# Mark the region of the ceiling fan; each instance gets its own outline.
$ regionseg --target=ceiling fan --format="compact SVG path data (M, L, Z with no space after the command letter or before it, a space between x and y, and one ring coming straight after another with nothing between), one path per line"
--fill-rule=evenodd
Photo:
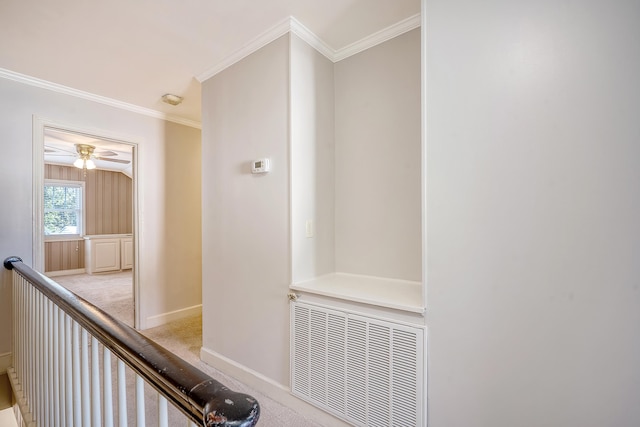
M47 155L54 156L73 156L78 158L73 163L75 167L82 169L95 169L96 167L93 159L124 164L129 164L131 160L126 160L114 158L108 158L119 155L115 152L107 150L96 152L96 147L88 144L75 144L76 153L56 147L47 147L46 145L44 150Z

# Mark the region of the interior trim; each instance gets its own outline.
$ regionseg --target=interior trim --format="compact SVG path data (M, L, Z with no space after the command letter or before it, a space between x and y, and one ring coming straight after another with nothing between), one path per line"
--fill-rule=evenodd
M319 52L328 59L335 63L336 51L310 30L293 17L290 17L290 31L295 34L308 44Z
M28 85L87 100L155 118L172 122L199 129L202 127L200 122L166 114L162 112L138 106L110 98L83 91L66 86L11 71L6 69L0 68L0 78L14 81Z
M333 62L338 62L351 56L389 40L421 26L421 14L418 13L399 22L393 25L383 29L360 40L344 47L335 52Z
M418 13L349 45L343 48L335 50L295 18L290 16L259 35L241 48L228 56L219 63L209 68L196 76L197 80L202 83L280 37L290 32L296 35L334 63L342 60L421 26L421 14Z
M33 133L32 145L33 155L33 232L32 236L33 248L33 258L32 267L38 271L44 271L44 229L43 208L44 198L43 194L44 188L44 128L50 128L60 130L64 132L76 133L132 146L133 194L133 213L134 217L132 234L134 238L134 267L133 271L134 289L134 326L139 329L143 328L141 313L140 276L141 268L139 251L141 214L139 206L140 202L138 160L138 154L140 139L132 136L119 134L109 131L77 127L34 115L32 119Z
M163 313L156 315L148 317L144 326L144 329L148 329L163 325L173 321L198 315L202 315L202 304L198 304L193 306L168 312Z
M294 33L331 61L335 63L418 27L421 25L421 14L416 14L338 50L331 47L292 16L285 19L261 34L240 49L228 56L219 63L209 68L195 77L201 83L210 78L285 34ZM91 101L140 114L151 117L176 123L202 130L201 122L174 116L158 111L76 89L5 69L0 68L0 78L6 79Z
M219 63L214 65L203 72L195 76L197 80L201 83L219 73L253 53L268 44L289 32L291 27L291 17L281 21L274 26L262 33L238 50L229 55Z

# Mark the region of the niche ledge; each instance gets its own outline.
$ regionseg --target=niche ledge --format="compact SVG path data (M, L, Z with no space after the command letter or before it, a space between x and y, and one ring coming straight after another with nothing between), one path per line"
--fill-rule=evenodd
M422 286L421 282L394 279L343 273L332 273L306 281L295 283L290 286L291 290L299 291L334 298L415 313L424 314L425 309L422 303Z

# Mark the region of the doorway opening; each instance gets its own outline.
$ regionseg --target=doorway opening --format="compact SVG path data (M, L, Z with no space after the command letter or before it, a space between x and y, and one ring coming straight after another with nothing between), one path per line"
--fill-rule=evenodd
M34 118L33 146L34 150L34 267L85 299L133 327L139 327L138 245L137 170L137 143L100 131L93 131Z

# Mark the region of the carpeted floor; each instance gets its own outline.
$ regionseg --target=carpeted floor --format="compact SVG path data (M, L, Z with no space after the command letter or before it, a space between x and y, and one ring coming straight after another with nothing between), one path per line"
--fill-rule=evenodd
M106 273L89 275L83 274L54 277L53 280L75 293L86 300L99 307L116 318L130 326L133 326L134 313L132 271L130 270L114 273Z
M255 397L261 405L261 416L257 426L264 427L280 427L284 426L303 427L319 427L319 424L301 415L229 376L224 374L201 361L199 355L202 344L202 316L195 316L150 329L141 332L183 359L235 391L246 393ZM108 313L129 325L133 325L133 291L131 279L131 271L112 274L106 274L62 276L54 278L54 280L93 304L99 307ZM151 402L146 411L153 417L155 402ZM133 380L127 379L128 383Z

